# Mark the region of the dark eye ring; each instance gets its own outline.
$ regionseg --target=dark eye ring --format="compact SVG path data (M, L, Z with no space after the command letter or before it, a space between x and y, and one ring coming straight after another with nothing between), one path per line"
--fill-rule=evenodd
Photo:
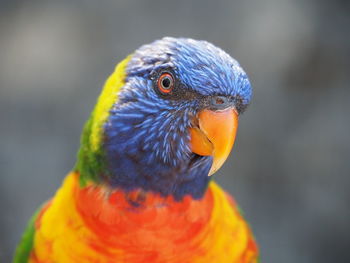
M157 86L160 92L161 92L164 94L168 94L173 90L174 86L174 78L171 73L165 72L167 73L162 73L158 79L157 84Z

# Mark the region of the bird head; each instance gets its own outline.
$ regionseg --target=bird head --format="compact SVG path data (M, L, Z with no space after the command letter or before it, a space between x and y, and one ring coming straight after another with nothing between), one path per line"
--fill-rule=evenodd
M116 70L107 81L90 119L85 126L76 169L80 172L83 183L88 180L99 181L127 191L138 189L155 192L165 196L172 195L178 200L188 194L195 198L200 198L206 190L211 175L221 167L229 155L235 139L239 115L245 110L251 99L251 87L246 74L236 60L219 48L207 42L190 39L167 37L141 47L119 64Z

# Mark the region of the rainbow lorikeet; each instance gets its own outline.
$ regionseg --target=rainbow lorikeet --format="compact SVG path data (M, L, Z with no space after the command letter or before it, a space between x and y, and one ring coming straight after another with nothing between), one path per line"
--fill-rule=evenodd
M52 199L43 205L33 217L16 251L14 263L30 262L34 263L91 262L166 263L177 262L186 263L199 262L250 263L257 262L258 250L250 229L242 217L236 204L212 179L211 175L220 168L228 156L234 143L239 115L245 110L251 99L251 87L246 74L238 63L222 50L207 42L190 39L166 37L138 49L119 64L114 72L108 79L93 111L84 128L76 165L72 172L68 174L61 187Z

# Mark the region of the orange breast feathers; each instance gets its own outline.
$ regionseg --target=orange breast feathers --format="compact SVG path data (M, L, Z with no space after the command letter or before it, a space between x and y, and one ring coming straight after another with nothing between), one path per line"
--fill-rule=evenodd
M158 195L137 191L127 194L119 190L109 190L105 187L90 185L80 188L79 183L79 174L71 173L67 177L50 204L37 219L33 250L29 262L42 263L56 262L60 263L89 262L101 263L114 262L142 263L146 262L159 263L214 262L218 263L255 262L257 253L257 249L248 226L237 210L236 206L219 186L212 182L204 197L200 200L194 200L188 196L184 198L182 202L175 202L172 197L164 198Z

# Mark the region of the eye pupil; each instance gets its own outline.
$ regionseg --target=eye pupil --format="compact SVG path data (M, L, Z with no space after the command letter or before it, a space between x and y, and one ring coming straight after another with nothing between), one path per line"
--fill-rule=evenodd
M167 89L171 86L171 81L169 77L164 77L162 81L162 86Z

